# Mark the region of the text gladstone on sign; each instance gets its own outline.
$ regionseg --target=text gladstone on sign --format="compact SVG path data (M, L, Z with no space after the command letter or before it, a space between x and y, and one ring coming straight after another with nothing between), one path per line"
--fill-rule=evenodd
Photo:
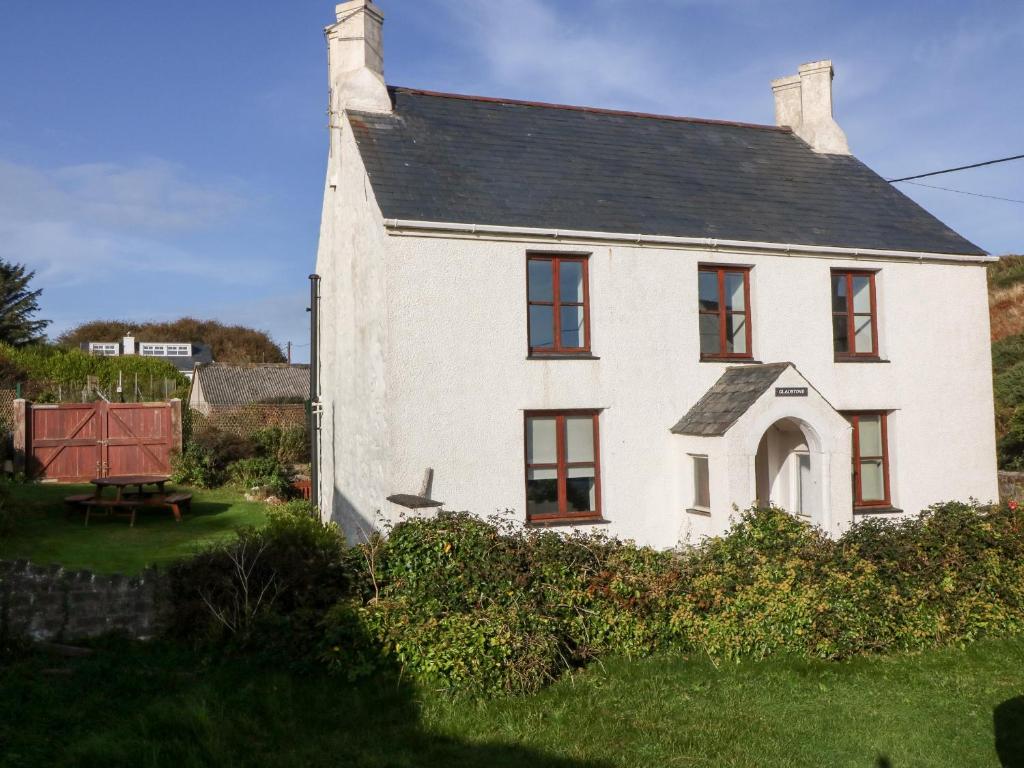
M808 394L808 387L775 387L775 395L778 397L806 397Z

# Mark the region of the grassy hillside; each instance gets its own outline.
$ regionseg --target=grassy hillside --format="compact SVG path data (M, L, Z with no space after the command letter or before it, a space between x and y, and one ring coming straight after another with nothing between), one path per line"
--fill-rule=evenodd
M1024 470L1024 255L1010 255L989 266L989 288L996 419L1000 466L1005 469Z

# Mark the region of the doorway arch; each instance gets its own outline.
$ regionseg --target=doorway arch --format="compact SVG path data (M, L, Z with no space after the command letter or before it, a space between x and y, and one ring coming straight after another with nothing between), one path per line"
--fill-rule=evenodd
M767 427L760 438L755 455L755 484L756 502L758 506L775 505L806 521L819 525L823 524L823 459L818 434L802 420L792 417L785 417L777 420Z

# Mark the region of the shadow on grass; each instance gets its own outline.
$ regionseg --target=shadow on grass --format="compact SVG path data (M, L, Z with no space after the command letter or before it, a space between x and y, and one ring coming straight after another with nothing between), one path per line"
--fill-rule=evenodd
M1003 702L995 708L993 715L996 751L999 757L1002 768L1024 768L1024 696L1019 696Z
M439 733L423 726L417 696L434 695L417 692L392 669L358 685L324 673L290 673L284 665L241 659L205 661L181 646L165 644L147 646L120 641L106 644L92 658L55 660L33 655L0 669L0 764L7 766L63 765L74 766L273 766L279 768L351 766L533 768L605 768L608 764L549 754L513 743L475 740L472 726L463 726L459 733ZM474 701L465 702L470 710L480 709Z

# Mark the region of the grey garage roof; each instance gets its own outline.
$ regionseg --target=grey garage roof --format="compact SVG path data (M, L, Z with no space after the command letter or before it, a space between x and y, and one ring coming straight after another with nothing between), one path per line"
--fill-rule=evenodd
M761 365L751 364L728 368L719 379L671 430L674 434L704 436L719 436L724 434L747 410L765 392L771 387L785 369L793 365L788 362Z
M961 237L852 156L816 154L788 129L439 94L392 87L394 115L350 113L356 139L384 218L453 223L497 225L651 235L716 238L791 244L983 255L983 250Z
M197 366L193 388L198 383L203 403L216 406L226 406L259 403L276 403L301 402L309 398L310 374L309 365L267 364L239 365L213 363Z

